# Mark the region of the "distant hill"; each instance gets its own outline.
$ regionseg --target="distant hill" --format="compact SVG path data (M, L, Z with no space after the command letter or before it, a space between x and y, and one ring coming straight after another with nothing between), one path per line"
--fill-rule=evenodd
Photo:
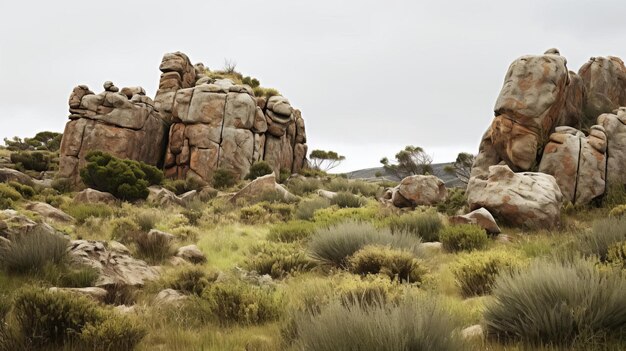
M374 168L363 169L345 173L349 179L378 180L385 180L400 181L401 179L394 175L388 172L382 167L376 167ZM433 174L443 180L447 188L448 187L462 187L466 186L454 174L450 174L444 171L444 168L453 163L440 163L436 164L432 164L433 170ZM377 177L377 174L382 176Z

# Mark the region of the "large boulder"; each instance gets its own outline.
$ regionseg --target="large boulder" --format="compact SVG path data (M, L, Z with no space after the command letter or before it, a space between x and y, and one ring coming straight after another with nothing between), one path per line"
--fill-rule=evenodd
M471 211L483 207L497 218L508 224L532 229L543 228L550 228L559 225L561 204L563 196L554 177L548 174L531 172L515 173L506 165L490 166L487 179L481 179L477 177L471 179L467 187L468 202Z
M26 209L34 212L39 214L44 218L62 222L71 222L75 219L61 210L54 207L49 204L40 202L32 202L26 205Z
M73 198L73 202L78 203L84 203L95 204L99 203L112 204L117 202L117 199L113 195L109 193L96 190L95 189L87 188L77 193Z
M625 170L626 160L626 108L623 107L611 113L603 114L598 117L598 124L604 127L608 141L607 164L606 171L607 187L626 185L626 174Z
M231 197L230 202L235 203L240 199L251 201L257 200L269 193L275 193L282 201L289 202L295 201L299 198L289 192L281 185L276 182L274 173L259 177L252 181L237 193Z
M29 176L23 173L13 169L2 167L4 168L0 168L0 182L9 182L14 181L26 185L33 186L34 184L33 179Z
M610 56L608 57L593 57L581 67L578 73L582 79L586 88L585 103L585 119L589 125L594 123L599 115L606 113L610 113L622 106L626 106L626 68L623 61L619 58Z
M176 257L182 258L186 261L196 264L206 263L207 259L203 252L195 245L188 245L179 248L176 253Z
M399 185L391 190L391 200L394 206L399 207L412 207L424 205L430 206L445 201L447 194L447 190L443 181L437 177L432 175L414 175L403 178Z
M454 225L465 224L472 224L477 225L484 229L487 233L492 234L499 234L501 231L495 220L489 211L484 208L479 208L467 214L463 215L453 216L449 218L449 222Z

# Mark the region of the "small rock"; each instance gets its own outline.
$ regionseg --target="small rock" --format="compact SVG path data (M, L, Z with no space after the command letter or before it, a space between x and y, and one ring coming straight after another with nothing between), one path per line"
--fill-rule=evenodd
M501 231L495 220L489 211L484 208L480 208L469 213L464 215L454 216L449 218L450 223L454 225L463 224L474 224L479 226L484 229L487 233L492 234L499 234Z
M172 289L166 289L159 292L155 298L155 304L159 305L172 304L177 305L189 297L176 290Z
M78 193L77 193L73 200L74 202L79 203L92 203L90 204L100 203L113 204L118 200L111 194L106 192L102 192L91 188L88 188Z
M276 182L274 173L266 175L257 178L251 182L233 196L230 200L230 202L234 203L241 198L249 200L256 199L265 194L275 192L281 197L283 201L288 202L296 201L299 198L289 192L281 185Z
M443 252L443 247L441 242L425 242L420 245L422 249L423 249L430 253L438 253Z
M170 206L174 205L183 206L184 204L183 200L177 196L172 192L164 188L157 186L150 186L149 189L149 194L146 201L150 203L156 204L162 206Z
M484 336L484 331L482 326L478 324L466 328L461 331L461 334L464 339L466 339L483 338Z
M320 188L317 192L318 195L322 197L327 199L331 200L338 194L335 192L329 191L321 189Z
M46 218L58 221L65 222L73 222L74 218L62 211L46 203L38 202L32 202L27 205L26 209L37 213L41 215Z
M207 261L207 259L203 252L195 245L189 245L179 248L177 251L176 256L195 264L203 263Z
M151 240L162 242L170 242L172 241L176 238L173 234L165 232L156 229L152 229L148 232L147 236L148 240L153 241Z

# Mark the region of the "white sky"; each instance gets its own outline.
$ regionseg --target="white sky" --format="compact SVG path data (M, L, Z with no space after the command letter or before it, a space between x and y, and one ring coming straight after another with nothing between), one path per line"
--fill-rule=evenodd
M568 68L575 71L592 56L614 55L626 58L626 22L623 18L626 8L625 1L466 1L339 1L97 1L4 1L0 3L0 119L0 138L15 136L26 137L43 130L62 131L68 115L67 99L74 85L85 84L100 93L104 81L111 80L119 87L141 85L154 97L160 74L158 67L163 53L180 50L188 54L193 63L203 62L210 68L222 68L225 59L236 60L238 71L259 78L263 86L276 88L302 111L306 123L309 148L333 149L348 158L337 171L347 171L378 166L382 156L391 157L407 144L423 146L439 162L452 161L458 152L477 152L479 139L493 117L492 109L510 61L524 54L539 54L551 47L557 47L568 60Z

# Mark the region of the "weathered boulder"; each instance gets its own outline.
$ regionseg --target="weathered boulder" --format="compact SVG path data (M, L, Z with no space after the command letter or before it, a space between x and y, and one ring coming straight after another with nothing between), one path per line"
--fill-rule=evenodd
M147 189L149 190L149 194L146 200L149 203L156 204L160 206L170 206L175 205L182 206L184 205L184 201L174 193L167 189L163 188L159 186L151 186Z
M621 106L626 106L626 68L623 61L619 58L610 56L608 57L593 57L581 67L578 73L584 83L586 90L584 115L588 125L592 124L596 121L597 117L604 113L609 113L617 109Z
M203 263L207 261L207 259L203 252L195 245L188 245L179 248L176 253L176 257L179 257L187 261L195 264L199 264Z
M35 231L41 231L48 234L53 234L63 236L65 235L58 231L48 224L46 223L38 223L21 214L14 210L4 210L0 212L0 235L8 239L23 235L26 235Z
M591 127L589 136L585 136L582 132L570 127L557 127L555 132L550 136L550 141L545 147L539 167L539 172L549 174L554 176L560 188L565 200L577 204L586 204L603 194L605 190L606 155L607 139L604 128L596 125Z
M137 94L133 95L130 99L124 94L116 92L116 88L110 81L104 84L105 92L96 95L85 86L75 87L69 99L70 111L70 120L66 125L61 144L60 155L59 177L71 179L74 184L80 184L79 169L85 165L85 156L89 151L98 150L106 152L120 158L130 159L144 162L156 166L162 162L164 143L168 126L154 106L154 102L148 96Z
M117 202L117 199L113 195L109 193L96 190L91 188L87 188L77 193L73 199L73 202L78 203L86 203L95 204L99 203L112 204Z
M608 141L607 163L606 172L607 188L620 185L626 185L626 173L623 166L626 165L626 107L615 110L613 114L603 114L598 117L598 124L604 128Z
M414 175L403 178L399 185L392 189L391 200L394 206L399 207L412 207L424 205L435 205L445 200L447 196L447 190L443 181L436 176L428 175Z
M158 293L154 300L156 305L177 305L189 297L176 290L172 289L164 289Z
M463 224L472 224L477 225L484 229L489 234L499 234L501 231L495 220L489 211L484 208L479 208L465 215L453 216L449 218L450 223L454 225Z
M124 252L117 251L108 247L106 242L100 241L75 240L71 242L68 252L71 262L80 265L87 265L97 270L99 274L95 284L96 287L105 287L114 285L131 286L143 286L146 281L158 279L159 273L157 269L147 265L144 261L136 259Z
M262 196L269 193L276 193L284 202L292 202L297 200L297 197L289 192L281 185L276 182L274 173L259 177L252 181L229 199L232 203L236 203L238 199L254 200L258 199Z
M45 218L57 221L64 222L71 222L75 219L61 210L54 207L49 204L40 202L32 202L26 205L26 209L35 212L39 214Z
M321 197L325 198L329 200L331 200L338 194L335 192L330 191L326 190L320 189L318 191L317 189L317 194ZM391 199L390 197L389 199Z
M467 187L468 203L471 211L483 207L497 218L511 225L529 228L551 228L559 224L560 216L560 210L563 196L554 177L548 174L531 172L515 173L507 166L503 165L490 166L487 179L481 179L477 177L471 179Z
M26 185L33 186L34 184L33 179L29 176L23 173L13 169L2 167L4 168L0 168L0 182L9 182L14 181Z
M566 93L565 104L561 110L559 118L555 126L567 126L579 129L582 127L589 127L590 125L595 123L595 120L591 121L586 121L584 114L584 106L586 94L586 89L581 77L577 74L569 70L568 75L569 81L566 88Z

